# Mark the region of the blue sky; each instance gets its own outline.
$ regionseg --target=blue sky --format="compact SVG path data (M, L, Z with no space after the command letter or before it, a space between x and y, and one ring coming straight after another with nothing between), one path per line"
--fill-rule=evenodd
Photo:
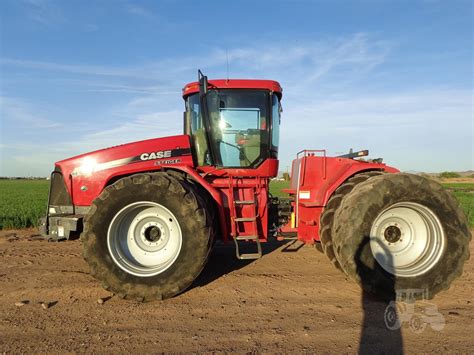
M183 104L180 92L185 83L196 80L198 67L211 78L226 77L226 63L229 58L229 73L231 78L262 78L278 80L284 88L280 170L285 170L297 152L305 148L326 148L331 155L346 152L349 148L370 150L373 157L384 157L385 161L403 170L436 171L473 169L473 1L447 1L341 1L175 1L111 1L1 0L0 5L1 26L0 57L0 176L47 176L57 160L88 151L125 142L181 133Z

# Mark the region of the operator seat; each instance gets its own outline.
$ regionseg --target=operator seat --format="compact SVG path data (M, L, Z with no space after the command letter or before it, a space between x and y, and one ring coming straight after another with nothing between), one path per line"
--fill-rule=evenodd
M241 148L244 154L241 160L241 167L247 167L256 161L260 157L262 149L262 137L267 132L260 130L253 130L253 132L247 134L243 140Z
M266 142L266 133L267 135L266 126L266 121L264 117L260 117L260 129L249 129L245 135L239 134L236 137L236 142L241 148L243 153L241 156L240 163L242 167L248 167L257 160L261 156L262 149L267 149L264 147L262 147L262 142Z

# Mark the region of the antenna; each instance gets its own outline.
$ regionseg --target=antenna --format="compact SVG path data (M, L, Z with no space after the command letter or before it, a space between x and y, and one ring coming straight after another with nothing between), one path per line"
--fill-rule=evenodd
M229 80L229 62L228 53L228 49L226 46L226 54L227 70L227 81L226 81L228 84Z

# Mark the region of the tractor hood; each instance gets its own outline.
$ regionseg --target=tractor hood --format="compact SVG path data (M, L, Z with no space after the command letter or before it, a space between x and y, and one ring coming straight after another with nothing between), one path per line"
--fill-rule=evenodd
M124 144L91 152L60 161L55 163L56 169L61 171L66 185L75 205L89 206L92 201L108 183L122 176L140 172L159 170L163 167L175 164L193 166L189 136L184 135L145 140Z

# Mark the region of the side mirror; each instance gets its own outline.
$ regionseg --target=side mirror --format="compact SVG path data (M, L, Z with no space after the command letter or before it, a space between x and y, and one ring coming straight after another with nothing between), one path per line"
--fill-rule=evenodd
M208 82L207 76L204 76L200 69L199 71L198 69L198 78L200 90L200 94L201 96L207 94Z

